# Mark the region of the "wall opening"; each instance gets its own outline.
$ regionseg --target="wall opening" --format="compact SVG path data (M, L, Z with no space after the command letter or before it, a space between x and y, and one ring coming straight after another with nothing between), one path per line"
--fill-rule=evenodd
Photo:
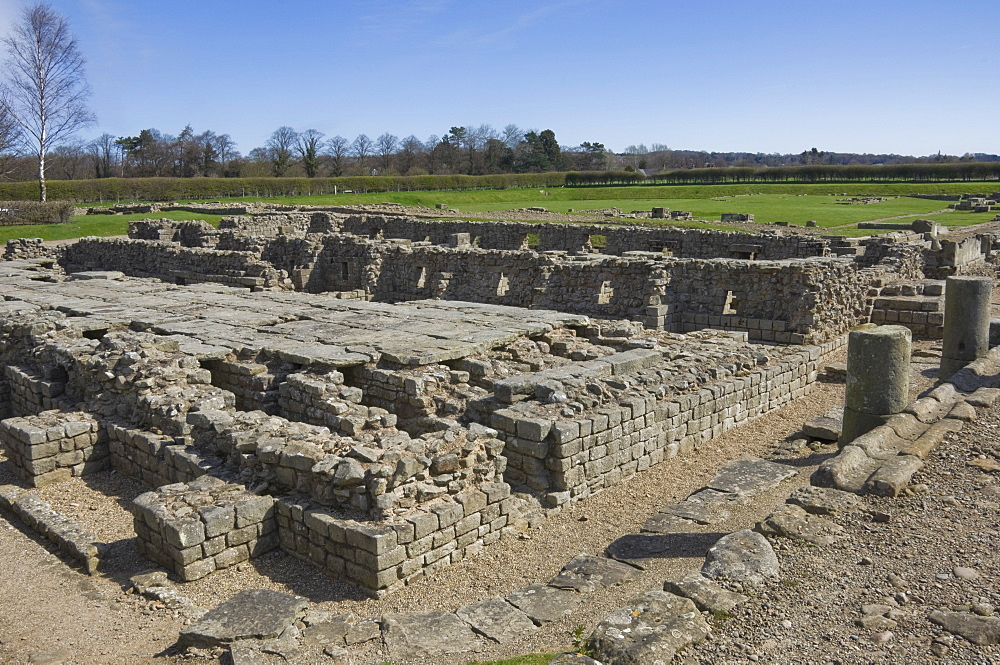
M496 296L504 296L508 293L509 289L509 281L504 273L500 273L496 289Z
M597 304L609 304L614 295L614 290L609 280L604 280L601 284L599 291Z
M426 279L427 269L425 266L418 266L416 269L416 288L420 289L425 288L426 283Z
M727 291L725 301L723 306L722 315L733 315L737 314L737 309L739 305L738 299L734 297L733 291Z

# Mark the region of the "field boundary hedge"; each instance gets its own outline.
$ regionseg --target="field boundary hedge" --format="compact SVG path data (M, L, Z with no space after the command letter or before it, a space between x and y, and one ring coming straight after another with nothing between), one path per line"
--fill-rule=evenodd
M0 226L9 226L63 223L69 222L74 212L74 204L64 201L50 201L45 203L29 200L12 200L6 201L0 200Z

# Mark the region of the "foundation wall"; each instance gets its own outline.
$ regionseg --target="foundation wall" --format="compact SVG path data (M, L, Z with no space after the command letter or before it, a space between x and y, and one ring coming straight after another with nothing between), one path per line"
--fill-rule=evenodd
M69 412L47 411L36 415L0 421L0 441L18 474L25 482L36 487L110 468L109 450L106 437L97 420L82 412Z
M629 399L616 406L602 408L584 418L567 420L539 417L532 406L515 406L493 412L492 424L506 442L505 454L508 460L506 480L546 493L546 500L552 507L583 498L677 454L691 452L699 445L743 423L777 409L795 399L811 392L823 357L841 346L845 341L841 338L823 345L807 347L774 366L704 387L693 393L662 399L650 395Z

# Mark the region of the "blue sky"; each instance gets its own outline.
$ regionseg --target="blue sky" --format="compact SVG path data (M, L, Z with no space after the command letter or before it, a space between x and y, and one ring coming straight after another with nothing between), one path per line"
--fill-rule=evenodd
M230 134L244 153L261 144L281 124L352 138L359 134L443 135L451 126L489 124L553 130L563 146L598 140L617 152L632 144L661 143L677 149L796 153L805 149L906 154L1000 152L1000 2L996 0L823 2L751 0L714 2L566 0L483 2L472 0L53 0L52 6L70 19L84 52L99 125L83 135L133 135L150 126L175 135L186 125ZM22 0L0 0L0 31L5 32L20 11Z

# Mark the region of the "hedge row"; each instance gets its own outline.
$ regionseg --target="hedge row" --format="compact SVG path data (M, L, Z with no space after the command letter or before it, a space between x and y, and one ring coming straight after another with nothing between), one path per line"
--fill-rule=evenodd
M115 178L89 180L47 181L49 199L79 202L168 201L241 197L268 198L282 196L315 195L349 191L358 193L408 191L494 189L536 187L558 187L564 185L566 174L561 172L546 173L504 174L477 176L457 175L383 176L324 178ZM0 198L32 198L39 186L33 182L0 183Z
M807 183L824 182L944 182L979 181L1000 179L1000 162L964 162L960 163L881 165L812 165L777 167L733 167L689 169L662 172L647 179L647 183L658 184L776 183L785 182Z
M29 200L10 200L8 201L0 201L0 226L12 226L16 225L66 223L70 220L74 211L74 204L63 201L51 201L43 203Z

